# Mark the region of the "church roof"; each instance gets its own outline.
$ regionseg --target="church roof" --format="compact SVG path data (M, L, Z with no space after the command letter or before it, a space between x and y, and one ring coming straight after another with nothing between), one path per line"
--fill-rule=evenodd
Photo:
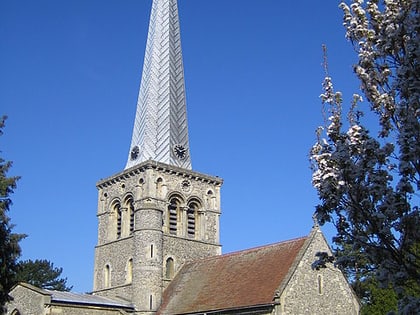
M109 298L95 295L87 294L83 294L70 292L50 290L43 290L51 295L51 303L61 303L77 305L85 305L105 307L109 308L113 308L134 309L134 306L129 302L124 300L113 298Z
M11 292L15 290L20 286L26 290L30 290L42 295L50 297L48 303L55 304L66 304L78 306L86 306L107 308L114 309L120 309L130 311L134 310L134 306L131 302L118 298L111 298L90 294L77 293L73 292L51 290L39 288L28 283L20 282L12 288Z
M296 239L256 248L209 258L187 264L181 269L168 287L164 292L162 304L157 314L190 314L194 313L237 309L275 305L274 299L279 296L278 290L282 290L287 282L294 268L295 264L307 237Z
M132 303L121 299L115 298L110 298L89 294L76 293L72 292L51 290L39 288L30 284L26 283L20 282L13 287L11 291L15 290L17 287L21 287L27 290L30 290L42 295L50 297L50 302L53 304L68 304L82 306L89 306L109 308L123 309L128 310L134 310L134 307Z

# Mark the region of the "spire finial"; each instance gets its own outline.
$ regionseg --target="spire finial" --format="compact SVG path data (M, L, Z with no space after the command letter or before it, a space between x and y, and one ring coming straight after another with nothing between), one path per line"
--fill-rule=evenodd
M312 216L313 221L314 223L313 228L318 228L320 227L318 219L316 212L314 212Z
M185 168L191 169L191 162L189 148L184 76L177 0L153 0L141 82L131 144L126 169L150 159L160 162Z

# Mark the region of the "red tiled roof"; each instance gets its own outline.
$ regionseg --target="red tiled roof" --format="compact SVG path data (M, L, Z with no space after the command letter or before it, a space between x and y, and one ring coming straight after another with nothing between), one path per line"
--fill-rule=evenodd
M216 310L233 309L262 305L268 305L272 303L277 289L281 286L307 238L301 238L238 252L217 256L187 264L182 268L163 294L163 301L158 313L163 315L172 314L185 314Z

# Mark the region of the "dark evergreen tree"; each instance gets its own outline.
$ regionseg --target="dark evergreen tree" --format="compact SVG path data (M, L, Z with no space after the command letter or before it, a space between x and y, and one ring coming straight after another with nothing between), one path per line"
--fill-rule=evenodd
M7 214L12 203L10 196L16 187L16 183L19 177L7 177L7 173L12 165L12 161L6 161L0 157L0 314L5 313L5 304L9 299L8 293L14 283L13 282L17 268L17 260L21 252L19 241L25 236L20 234L16 234L12 232L13 227ZM5 124L6 116L0 117L0 135L2 135Z
M25 282L33 285L40 288L52 290L65 291L70 291L72 288L72 286L67 286L67 278L61 278L61 276L63 269L58 267L54 267L53 263L45 259L41 260L38 259L34 261L30 260L22 261L18 263L18 267L16 277L16 282Z
M393 312L397 312L398 305L398 301L396 292L391 287L385 288L381 287L376 279L374 274L371 274L354 283L353 286L358 294L361 298L362 306L361 311L361 315L379 315L388 314Z

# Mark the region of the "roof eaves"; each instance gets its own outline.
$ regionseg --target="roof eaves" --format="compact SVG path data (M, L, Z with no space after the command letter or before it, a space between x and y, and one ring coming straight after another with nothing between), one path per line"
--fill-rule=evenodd
M133 311L135 310L134 306L130 307L126 306L119 306L113 305L99 304L79 303L75 302L55 301L53 301L47 304L53 306L58 306L69 307L69 306L77 308L83 308L105 310L109 311L110 310L114 310Z
M279 304L279 303L273 301L273 303L247 306L229 308L213 310L209 310L191 313L177 314L180 315L198 315L219 314L243 314L241 315L249 314L253 314L266 313L267 309L271 309L275 306Z
M130 303L122 302L110 299L103 300L104 298L97 296L85 294L80 294L68 292L56 291L47 291L52 294L51 297L51 304L58 305L86 306L97 307L111 309L115 309L134 310L134 306Z
M200 173L195 171L182 168L177 166L151 160L148 160L141 163L111 176L107 178L101 179L96 183L97 188L102 188L110 185L116 182L122 181L126 179L139 174L146 169L154 169L169 173L176 174L179 176L196 180L210 183L220 187L223 183L223 179L217 176L212 176Z

